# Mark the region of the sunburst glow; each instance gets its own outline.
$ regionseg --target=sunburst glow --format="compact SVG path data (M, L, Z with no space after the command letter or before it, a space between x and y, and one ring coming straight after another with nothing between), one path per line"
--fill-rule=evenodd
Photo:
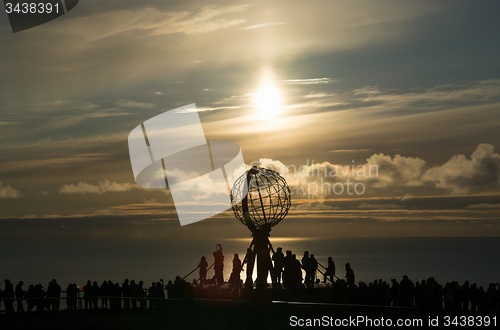
M256 94L254 100L257 108L258 114L259 119L268 119L276 117L280 113L281 105L281 94L274 86L269 84L270 85L264 85Z

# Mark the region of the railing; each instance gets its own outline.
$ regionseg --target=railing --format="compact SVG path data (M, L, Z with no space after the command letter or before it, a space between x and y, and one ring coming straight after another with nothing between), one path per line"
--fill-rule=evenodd
M181 279L184 280L190 275L198 269L200 268L198 267L197 267ZM213 264L211 265L207 268L207 272L213 267L215 263L211 263ZM202 278L198 278L198 283L201 279Z
M334 282L329 278L327 277L329 276L331 275L328 275L325 277L324 271L323 273L319 268L318 270L327 280L333 284ZM325 273L328 268L325 267L320 263L318 261L318 265L322 267L325 271ZM334 277L338 280L340 279L337 276L333 275L333 277Z

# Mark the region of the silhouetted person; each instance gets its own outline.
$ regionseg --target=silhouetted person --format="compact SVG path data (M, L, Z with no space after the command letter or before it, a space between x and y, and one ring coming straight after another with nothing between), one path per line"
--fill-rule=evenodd
M206 279L208 264L206 260L205 256L202 256L200 262L198 266L199 270L200 284L202 285L205 283Z
M309 252L307 251L305 251L303 256L301 260L302 268L305 269L305 267L309 258Z
M77 286L74 282L73 284L70 283L67 288L66 291L66 295L67 297L66 302L68 310L75 310L77 309L76 302L77 302L78 290Z
M394 279L391 279L392 284L391 289L391 296L392 306L398 306L399 304L399 294L400 286L396 279L392 278ZM424 285L426 286L421 287L422 292L423 290L424 298L424 302L425 300L425 289L426 291L427 284Z
M5 289L2 293L2 297L4 301L6 314L10 315L14 313L14 307L13 307L15 292L14 294L14 289L9 279L8 279L4 281L5 285Z
M251 248L247 248L247 252L245 257L246 265L246 279L245 286L248 287L252 288L253 286L253 272L255 261L255 254Z
M403 306L408 307L413 306L413 302L412 291L414 284L411 280L410 281L407 275L403 275L403 279L400 283L400 305Z
M150 287L148 289L147 297L150 298L154 298L155 292L156 282L152 282ZM149 307L151 310L154 306L154 300L150 299L149 302ZM170 298L170 295L169 296Z
M26 301L27 299L27 312L31 312L33 308L35 305L35 300L31 298L35 298L34 289L34 285L29 285L28 289L25 295Z
M336 273L335 264L332 258L333 257L328 257L328 265L326 270L324 274L324 279L323 283L326 283L327 278L329 275L330 283L334 284L333 283L333 278L334 278Z
M114 308L114 300L113 298L115 293L114 284L111 280L108 280L107 285L108 294L109 300L109 307L112 311Z
M476 283L473 283L469 288L468 293L469 291L469 297L471 305L471 311L474 312L476 311L476 308L479 301L478 291Z
M470 300L469 291L470 284L468 280L466 280L462 286L462 307L463 311L468 312L469 310L469 304Z
M130 307L130 289L129 280L127 279L126 278L124 282L122 285L122 292L124 305L124 309L129 309Z
M92 293L93 292L92 285L90 280L88 280L86 285L83 288L84 295L83 293L84 303L85 309L89 309L92 308L92 303L90 299L91 299Z
M98 302L100 294L100 288L97 282L98 281L94 281L92 287L91 292L91 303L92 307L91 308L96 310L99 309L98 306Z
M46 299L47 306L47 308L50 312L51 308L54 312L56 310L55 308L56 290L55 285L53 281L50 281L47 290L47 296L46 294L47 300Z
M296 255L290 252L290 256L288 256L288 250L285 258L284 284L288 287L290 287L295 290L302 281L302 267L300 261L296 259ZM288 260L285 259L289 258Z
M115 310L119 310L121 307L121 303L122 291L118 283L114 283L114 284L110 281L109 280L108 285L110 300L110 305L111 309Z
M102 309L107 309L108 307L108 296L109 298L108 282L104 280L100 287L101 306Z
M286 250L286 255L283 261L283 264L284 268L282 278L283 276L283 285L286 287L290 287L292 282L292 268L293 258L292 253L290 250Z
M169 280L169 281L165 287L165 288L167 292L168 298L172 298L173 297L172 292L173 284L171 280Z
M215 279L217 284L220 285L224 283L223 274L223 268L224 266L223 261L224 259L223 252L222 248L220 244L216 244L216 251L213 253L214 257L214 261Z
M297 258L295 254L293 254L292 256L293 264L293 268L292 266L293 272L293 287L296 288L302 283L303 279L302 266L300 262Z
M273 274L275 283L280 284L282 280L282 276L284 264L284 259L285 257L282 251L282 247L278 247L276 251L277 252L273 254L272 259L274 262L274 269Z
M318 268L318 263L314 256L314 254L311 254L305 265L306 277L305 283L309 285L313 285L315 281L315 275Z
M163 285L159 280L156 284L154 291L154 298L165 299L165 294L163 289ZM160 301L155 301L154 308L157 308L162 305L162 302Z
M46 294L41 284L37 284L34 288L34 290L35 304L37 308L37 312L43 312L44 308L44 298Z
M135 282L135 280L131 280L130 285L130 296L132 297L131 301L132 305L132 308L135 309L137 308L137 298L136 300L137 294L137 285ZM163 285L162 286L163 288Z
M345 267L346 273L345 278L346 276L346 284L349 285L354 285L355 283L355 277L354 272L350 266L350 263L346 263Z
M59 310L60 304L61 291L62 291L60 286L55 279L52 280L53 284L53 294L54 298L53 303L53 309L57 311Z
M143 287L143 281L140 281L137 286L137 295L139 302L139 308L141 309L145 309L146 307L146 293Z
M23 284L23 281L21 281L16 285L15 294L17 301L17 313L23 313L24 311L23 300L25 293L22 288Z
M240 275L242 268L242 264L238 254L234 254L233 262L233 266L232 271L229 282L236 285L239 285L241 280Z

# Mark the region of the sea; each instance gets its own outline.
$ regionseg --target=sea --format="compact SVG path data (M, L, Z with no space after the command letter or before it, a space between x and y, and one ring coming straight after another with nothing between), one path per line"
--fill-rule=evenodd
M3 280L8 279L14 284L24 280L26 290L29 284L42 284L46 289L50 280L56 279L64 291L69 283L83 285L89 280L101 283L106 280L121 283L126 279L144 282L146 288L153 282L162 279L166 282L178 276L184 277L196 268L202 255L206 257L209 265L213 262L213 253L217 244L221 244L225 258L224 263L224 276L226 280L230 277L233 255L238 253L242 261L251 240L247 239L140 241L116 242L46 242L0 243L0 290L4 287ZM449 281L457 281L461 284L466 280L485 287L492 282L500 282L500 237L438 237L426 238L422 237L402 238L345 238L325 239L270 237L274 249L282 247L283 251L290 250L301 260L304 251L310 251L322 265L326 266L328 256L332 257L336 265L336 275L341 278L345 275L345 264L350 263L356 277L356 282L363 281L367 283L376 279L381 279L388 282L393 278L400 280L406 275L415 282L432 276L440 283L444 284ZM199 276L197 270L185 278L191 281ZM208 277L213 276L213 268L208 273ZM241 272L242 278L245 281L245 272Z

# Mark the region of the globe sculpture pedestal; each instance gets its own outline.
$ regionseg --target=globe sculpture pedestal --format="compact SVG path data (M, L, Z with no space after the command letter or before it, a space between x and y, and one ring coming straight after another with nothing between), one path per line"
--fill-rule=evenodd
M253 238L250 248L257 259L257 273L256 288L262 288L267 287L267 277L270 272L273 283L275 278L272 272L272 263L270 253L275 252L269 239L271 228L275 226L286 216L291 205L290 190L284 178L274 171L262 168L258 168L254 166L243 175L237 179L231 192L234 214L243 224L247 226L252 233ZM247 267L253 268L254 258L248 261L246 257L243 264L247 263ZM253 285L253 278L247 278L246 286Z

